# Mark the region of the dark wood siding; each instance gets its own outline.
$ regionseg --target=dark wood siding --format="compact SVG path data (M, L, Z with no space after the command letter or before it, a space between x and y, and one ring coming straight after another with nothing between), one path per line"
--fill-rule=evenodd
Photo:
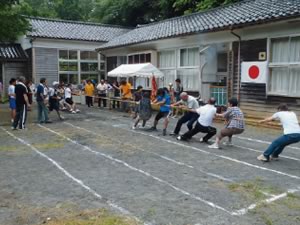
M238 70L238 41L233 43L234 56L233 91L233 96L240 98L240 105L244 112L248 117L259 118L269 116L276 111L277 106L281 103L286 103L289 105L290 109L294 111L300 116L300 98L296 98L275 96L269 96L265 93L267 92L265 84L258 84L238 83L238 76L241 76ZM242 41L241 44L241 62L246 61L259 61L259 52L267 52L267 39L258 39L260 40ZM240 85L240 91L238 90Z
M38 83L41 77L47 78L48 84L50 84L54 81L58 81L58 51L57 49L43 48L35 48L35 64L36 82Z

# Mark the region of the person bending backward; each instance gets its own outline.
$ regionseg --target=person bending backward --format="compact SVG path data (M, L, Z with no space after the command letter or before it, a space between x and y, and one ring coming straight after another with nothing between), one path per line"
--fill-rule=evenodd
M198 115L200 115L196 124L194 128L190 130L181 136L177 136L177 140L188 140L192 138L195 135L200 132L203 133L207 133L207 135L202 138L200 138L200 142L205 142L207 143L210 138L214 136L217 132L216 128L212 127L213 120L216 114L215 100L214 98L210 98L208 102L209 103L204 106L202 106L195 110L196 109L190 109L190 111L194 111Z
M171 106L178 106L182 109L186 111L183 116L179 119L174 130L174 132L169 135L174 135L178 136L178 135L183 124L187 122L187 126L189 130L192 130L194 122L198 120L199 115L196 111L199 107L198 101L194 97L190 96L185 92L182 92L180 95L180 99L182 99Z
M223 143L226 145L232 145L232 136L234 135L243 133L245 125L243 112L242 112L238 106L238 100L235 98L231 98L228 102L228 108L226 112L222 114L216 114L217 116L224 117L226 121L226 126L220 132L217 136L216 141L215 143L207 147L212 148L214 148L219 149L220 145L220 141L225 137L228 137L228 142Z
M283 127L283 135L274 140L271 144L263 154L257 157L258 160L266 162L272 160L278 160L279 156L282 152L285 147L291 144L296 143L300 141L300 129L297 117L295 113L291 111L289 111L288 106L285 104L280 104L278 108L278 112L274 114L270 117L260 121L258 122L261 123L268 122L279 119Z
M72 84L68 84L65 90L65 99L66 103L70 105L70 112L74 114L80 112L80 110L76 108L76 105L72 98L72 94L75 95L77 94L75 93L73 93L72 90Z
M168 114L169 116L170 108L170 102L171 100L169 95L166 90L162 89L164 88L159 88L157 92L157 99L152 103L155 104L156 104L160 106L160 109L158 113L155 118L153 126L149 129L152 131L156 131L157 130L156 126L157 128L158 121L162 118L164 118L163 134L164 136L166 135L166 131L169 121Z

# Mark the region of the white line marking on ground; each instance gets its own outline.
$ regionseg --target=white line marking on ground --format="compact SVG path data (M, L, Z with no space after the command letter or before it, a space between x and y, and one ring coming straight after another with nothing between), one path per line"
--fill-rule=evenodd
M299 187L295 189L290 189L286 192L278 195L276 195L268 199L267 199L255 204L251 204L249 207L240 209L233 212L232 211L232 215L242 215L246 214L249 210L251 210L264 203L268 204L283 198L287 197L288 194L295 193L300 191L300 187Z
M208 155L212 155L216 157L224 159L235 162L241 164L251 167L271 172L285 176L299 180L300 180L300 177L283 172L271 169L264 167L259 166L243 161L239 160L226 156L217 154L200 149L198 149L198 148L186 145L176 142L172 141L149 134L145 134L145 133L132 130L128 129L126 129L126 130L139 134L146 136L148 136L159 140L173 144L186 148L194 150Z
M233 146L244 149L255 152L262 153L262 151L246 147L245 147L238 145L234 144ZM285 158L297 161L300 161L300 159L298 158L288 156L280 155L280 158Z
M76 178L72 175L66 170L56 162L56 161L49 157L45 154L41 152L36 148L24 140L20 138L19 138L10 132L6 130L7 129L1 127L1 129L7 133L9 135L20 142L21 143L29 147L30 148L39 155L49 161L55 166L63 173L72 180L78 184L83 188L92 194L97 198L101 200L103 200L103 197L95 191L88 186L84 184L85 183L81 180ZM137 217L133 216L132 215L129 211L119 206L115 203L109 200L105 202L112 208L117 210L121 213L125 215L129 215L130 216L139 222L142 222ZM147 223L144 223L144 225L150 225L152 224Z
M201 202L215 209L218 209L227 213L231 215L231 212L220 206L215 204L212 202L205 200L202 198L186 191L173 185L170 183L157 177L152 175L149 173L137 168L123 161L113 157L107 154L93 150L89 147L79 143L78 142L67 137L57 132L39 124L38 125L38 126L65 139L74 144L80 146L85 150L95 154L101 156L114 162L116 162L132 170L140 173L157 181L171 188L184 195L188 196L193 199Z
M169 161L178 165L187 167L191 169L194 169L206 175L214 177L218 179L230 182L234 182L232 181L234 180L226 178L217 174L206 172L198 168L195 168L194 166L175 160L170 158L166 156L164 156L154 152L145 150L141 148L138 148L132 145L135 148L141 151L149 153L157 156L165 160ZM85 131L92 134L96 136L98 136L102 137L102 135L100 135L90 130L77 126L67 122L64 122L64 124L68 125L74 128ZM117 141L118 143L118 140L114 140Z
M257 139L251 138L240 136L234 136L237 138L243 140L253 141L258 143L271 144L271 142L267 141L265 141ZM285 147L288 148L293 149L300 150L300 148L298 147L290 146Z

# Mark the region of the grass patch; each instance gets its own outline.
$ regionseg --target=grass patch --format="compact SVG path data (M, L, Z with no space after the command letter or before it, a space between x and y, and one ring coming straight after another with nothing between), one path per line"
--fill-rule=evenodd
M5 151L17 151L18 149L18 147L16 146L7 146L1 145L0 148L0 152Z
M249 200L256 200L254 201L265 199L266 197L265 193L270 194L277 194L281 192L276 188L271 186L265 185L262 179L258 178L255 178L257 179L251 181L247 181L243 183L233 183L228 185L228 189L233 192L237 192L241 193L243 197Z
M61 219L54 219L46 222L45 224L50 225L138 225L139 223L133 219L127 217L123 217L109 213L107 210L100 210L96 211L86 211L76 214L76 215Z

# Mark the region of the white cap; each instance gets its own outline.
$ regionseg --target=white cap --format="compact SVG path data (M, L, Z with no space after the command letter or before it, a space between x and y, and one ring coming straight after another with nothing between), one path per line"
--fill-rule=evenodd
M53 86L59 85L59 82L55 81L53 82Z

